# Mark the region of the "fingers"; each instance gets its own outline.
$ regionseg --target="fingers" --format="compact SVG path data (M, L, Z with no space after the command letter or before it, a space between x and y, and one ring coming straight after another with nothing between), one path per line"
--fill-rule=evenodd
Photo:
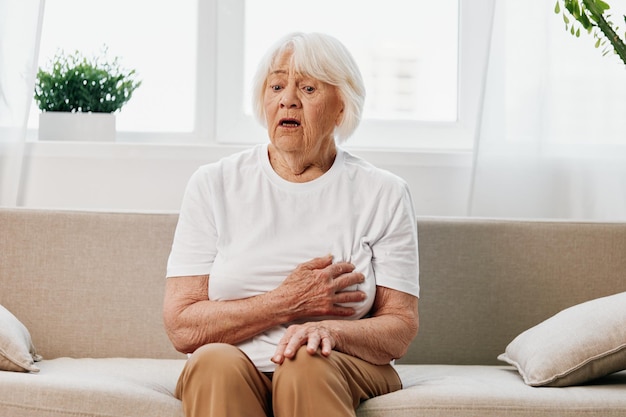
M297 308L291 320L309 317L332 316L346 317L354 314L354 309L341 305L347 303L358 303L366 300L366 294L356 290L356 285L363 283L365 279L363 274L355 271L355 265L348 262L333 262L332 255L315 258L299 265L296 269L280 286L281 294L292 299L294 294L301 294L294 302Z
M342 307L339 304L363 302L366 298L366 293L357 290L353 287L364 282L366 277L361 273L353 272L355 267L352 264L343 262L331 265L327 268L333 269L333 274L339 274L332 279L332 283L333 293L332 297L333 309L329 314L340 316L349 316L355 313L352 308Z
M293 359L300 347L306 346L306 352L312 355L321 350L321 354L325 356L330 355L335 345L335 342L329 330L319 323L307 323L302 325L293 325L288 328L285 334L278 344L275 352L271 360L275 363L280 365L287 359Z
M340 292L345 289L352 286L363 283L365 280L364 274L355 272L351 272L349 273L345 273L341 275L334 278L333 281L333 285L336 292Z
M317 351L321 343L322 337L318 334L320 333L314 333L310 335L309 336L309 337L306 344L306 349L309 354L315 354Z
M362 291L345 291L343 292L339 292L334 295L333 301L335 305L351 303L358 303L364 301L366 298L366 294ZM352 313L347 315L350 315L354 313L354 310L350 309Z
M352 263L346 262L337 262L325 268L329 275L334 278L340 276L344 274L354 272L355 267Z
M326 274L328 278L336 280L340 278L342 279L338 281L338 290L345 288L349 286L363 282L364 278L362 274L353 272L356 266L349 262L341 262L333 263L333 255L325 255L327 256L315 258L300 265L299 267L302 268L312 270L321 270Z
M333 255L326 255L326 256L314 258L309 261L302 263L299 268L302 268L312 270L323 270L327 273L330 278L335 278L343 274L352 272L356 267L354 265L348 262L341 262L333 263Z
M319 269L323 269L327 267L332 264L333 256L329 254L325 256L315 258L300 265L301 267L312 270Z
M274 354L271 359L271 361L278 365L282 364L284 362L285 356L285 351L288 340L284 340L284 337L278 344Z
M356 266L351 263L345 262L332 263L323 269L331 280L333 294L332 299L334 310L329 314L341 316L349 316L354 314L354 310L350 308L340 307L336 304L354 303L361 302L367 298L364 292L355 290L354 288L349 288L362 283L365 281L365 277L362 273L354 272Z

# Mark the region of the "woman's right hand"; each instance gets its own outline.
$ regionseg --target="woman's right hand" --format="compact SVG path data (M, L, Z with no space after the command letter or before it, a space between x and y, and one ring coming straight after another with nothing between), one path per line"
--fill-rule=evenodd
M347 262L341 262L333 263L332 254L324 257L315 258L299 265L295 269L274 292L276 297L281 297L286 304L291 306L293 310L293 320L324 316L333 316L344 317L354 315L354 308L342 306L339 304L365 301L366 295L363 291L346 291L345 288L364 282L364 275L358 272L354 272L355 266Z

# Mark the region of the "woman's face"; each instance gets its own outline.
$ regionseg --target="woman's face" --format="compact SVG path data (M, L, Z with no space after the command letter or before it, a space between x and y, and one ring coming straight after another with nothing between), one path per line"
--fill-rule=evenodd
M269 136L273 145L284 152L294 152L308 155L314 158L317 153L321 153L330 143L334 143L333 132L336 126L340 123L343 111L343 104L336 87L316 79L295 72L290 65L291 53L287 52L278 58L266 81L264 96L264 106Z

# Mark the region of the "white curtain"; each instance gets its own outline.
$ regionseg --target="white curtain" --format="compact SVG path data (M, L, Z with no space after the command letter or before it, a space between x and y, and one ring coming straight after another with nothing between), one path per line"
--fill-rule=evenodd
M595 39L584 32L578 39L566 32L563 18L554 13L554 1L536 0L518 1L496 0L496 7L481 124L476 145L476 156L469 205L469 215L489 217L546 218L617 221L626 220L626 66L612 53L602 57L602 51L594 48ZM624 1L610 1L616 21L622 20Z
M44 0L0 0L0 206L11 207L19 204L24 155L27 121L34 90L34 83L37 66L37 61L43 14Z

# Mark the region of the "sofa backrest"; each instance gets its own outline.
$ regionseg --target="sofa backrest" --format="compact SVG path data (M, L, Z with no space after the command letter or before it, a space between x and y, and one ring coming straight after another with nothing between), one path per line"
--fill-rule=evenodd
M420 331L408 354L398 362L465 364L497 364L496 357L517 334L569 306L594 298L626 290L626 224L438 218L418 218L421 276ZM39 353L48 359L60 356L81 357L107 357L111 356L169 358L185 357L173 349L164 331L161 314L166 264L177 219L177 214L109 213L16 209L0 209L0 303L14 313L29 329Z
M138 357L171 358L183 357L173 349L166 335L162 322L162 306L166 264L177 219L175 214L103 213L41 210L0 210L0 302L25 324L39 353L46 359L62 356L79 357Z
M504 364L495 359L516 335L548 318L563 309L594 298L626 291L626 224L585 222L496 220L472 218L419 218L418 225L421 271L420 330L407 355L398 362L464 364Z

